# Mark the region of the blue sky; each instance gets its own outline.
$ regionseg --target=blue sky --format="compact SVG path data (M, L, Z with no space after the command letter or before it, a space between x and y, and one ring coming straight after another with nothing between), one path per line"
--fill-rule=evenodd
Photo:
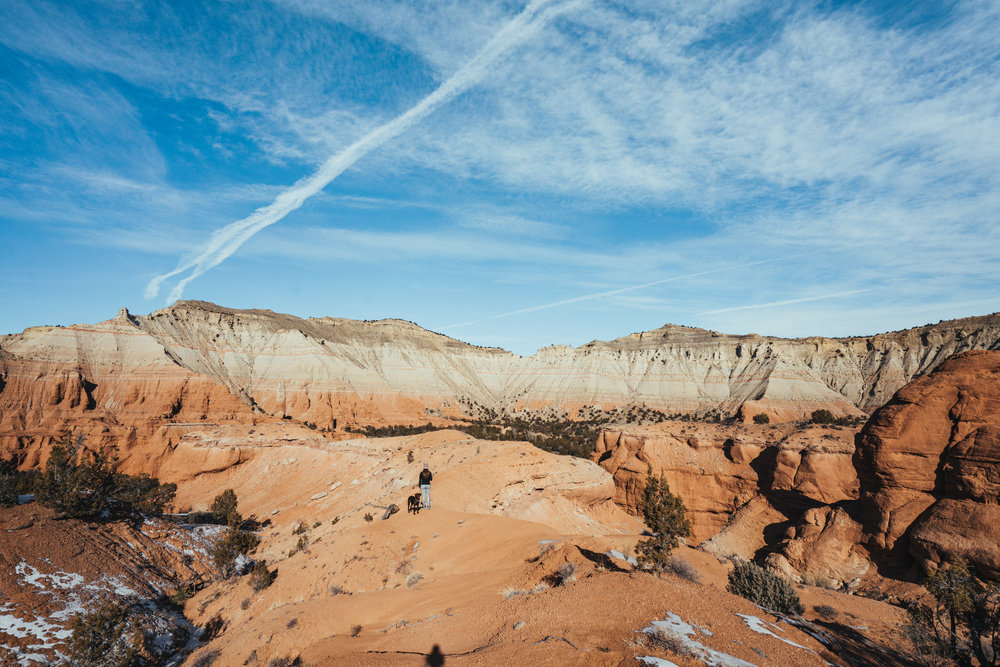
M311 0L194 3L111 0L86 3L6 0L0 25L0 334L35 325L98 321L124 307L148 313L178 296L307 316L399 317L478 345L497 345L525 354L552 343L576 345L676 323L724 331L786 336L867 334L1000 309L1000 2L939 3L607 2L601 0L386 2Z

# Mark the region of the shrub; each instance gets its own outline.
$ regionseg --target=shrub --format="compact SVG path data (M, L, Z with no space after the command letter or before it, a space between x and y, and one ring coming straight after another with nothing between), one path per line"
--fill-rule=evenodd
M651 466L647 472L647 477L640 506L645 521L654 536L637 544L637 560L642 567L658 573L664 571L668 567L670 553L679 543L679 537L687 537L690 533L690 522L686 517L686 509L682 500L671 493L665 477L662 473L657 477L652 475Z
M839 615L838 610L829 605L818 605L813 607L818 616L828 621L834 621Z
M233 489L227 489L214 498L210 510L220 523L232 526L238 525L242 522L242 518L237 510L238 502L236 494Z
M701 584L701 579L699 573L691 564L686 561L675 556L671 556L668 561L667 566L667 570L679 577L696 584Z
M256 563L249 576L249 584L252 589L259 592L272 584L277 574L269 570L265 560L261 560Z
M572 582L576 579L575 575L576 569L575 563L567 562L558 567L556 573L556 585L565 585Z
M191 589L186 584L179 587L172 593L168 596L168 600L173 607L179 611L182 611L184 603L187 599L191 597L192 593Z
M177 488L174 483L160 484L158 480L147 475L133 476L117 473L113 479L113 495L116 500L143 514L154 515L161 515L166 507L173 502Z
M191 661L191 667L212 667L220 655L220 651L209 651L204 653L203 653Z
M374 517L371 513L366 513L363 518L367 522L372 522Z
M305 535L300 535L299 539L295 546L289 551L288 556L290 557L301 551L305 551L308 545L308 541Z
M352 626L350 636L355 637L359 636L363 628L360 624L356 624Z
M662 628L657 628L646 636L649 645L662 651L672 653L682 657L695 658L699 657L689 644L687 638L669 630Z
M145 647L142 628L130 618L129 606L109 597L97 600L70 622L71 635L67 642L67 655L71 664L90 665L96 667L130 667L138 664Z
M418 572L413 572L407 576L406 582L407 586L411 588L418 584L422 581L424 577L422 573Z
M19 471L15 460L0 459L0 507L17 505L19 495L33 493L37 478L39 474L37 470Z
M246 554L256 547L260 542L259 538L251 532L233 528L229 528L223 537L215 544L213 552L213 562L219 575L223 578L229 578L235 574L235 559L241 554Z
M827 409L819 409L812 412L810 422L817 424L832 424L837 421L836 417Z
M770 424L770 419L768 415L764 413L759 413L753 416L753 422L756 424Z
M728 590L766 609L786 614L802 614L804 610L798 596L790 582L783 578L762 568L751 562L737 563L729 574Z
M18 500L17 484L18 480L16 475L13 471L9 472L6 470L5 461L0 461L0 507L9 507L17 504Z

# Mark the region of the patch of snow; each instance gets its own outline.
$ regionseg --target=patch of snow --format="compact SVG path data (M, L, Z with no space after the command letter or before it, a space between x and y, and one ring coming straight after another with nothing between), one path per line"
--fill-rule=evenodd
M637 567L638 563L636 559L631 556L627 556L622 552L615 550L609 550L608 552L604 552L603 556L604 555L621 560L627 561L630 565Z
M13 610L5 606L0 608L0 632L22 639L30 637L42 643L29 645L28 649L45 649L54 647L56 642L64 640L71 636L72 631L48 622L40 618L30 621L25 620L6 612Z
M65 590L75 588L83 584L84 579L81 575L73 573L58 572L51 574L43 574L23 560L15 567L15 573L22 578L23 582L44 590L52 587ZM48 578L48 585L44 582Z
M115 594L121 596L138 597L138 593L125 585L116 577L105 577L102 581L111 585Z
M549 539L547 540L539 540L538 543L541 544L549 544L558 542L558 540Z
M310 497L310 500L317 500L325 497L329 494L326 492L319 492Z
M775 625L769 624L765 621L755 616L736 613L736 615L744 620L752 631L773 637L787 644L812 652L813 650L782 637L774 633L770 628L772 627L780 632L782 630Z
M334 483L331 483L330 487L330 491L334 491L342 485L342 482L338 481Z
M354 479L350 484L351 486L355 486L359 484L359 480L358 479Z
M678 667L676 664L666 659L652 656L641 656L636 659L646 665L650 665L654 667Z
M683 621L679 615L669 612L665 612L664 621L653 621L639 632L651 635L661 632L677 637L689 651L711 667L756 667L754 664L708 647L694 639L698 632L699 628Z

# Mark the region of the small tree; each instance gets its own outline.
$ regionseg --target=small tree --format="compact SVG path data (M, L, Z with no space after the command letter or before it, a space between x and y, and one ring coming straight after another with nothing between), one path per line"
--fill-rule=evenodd
M260 591L270 586L276 577L276 573L269 570L265 560L258 560L250 574L249 581L251 588L255 591Z
M105 509L108 497L114 487L112 468L117 461L116 448L112 448L110 455L86 450L82 435L78 434L74 437L70 431L66 431L58 443L53 446L43 472L37 480L35 491L38 502L70 517L82 517L95 516Z
M215 499L212 505L212 511L216 516L226 517L229 528L216 543L213 550L213 561L219 575L223 578L228 578L235 574L235 560L241 554L247 554L259 545L260 540L254 533L240 528L241 519L236 511L237 501L235 492L229 488Z
M819 409L812 412L811 417L811 422L817 424L832 424L837 421L836 417L827 409Z
M14 463L0 459L0 507L7 507L16 505L18 501L20 476Z
M919 653L932 658L944 657L956 659L963 664L971 664L970 654L975 657L980 665L991 667L1000 664L1000 587L997 583L985 584L974 577L966 561L961 559L928 575L924 585L935 598L934 608L919 604L910 607L910 634Z
M172 503L176 493L176 483L162 484L157 479L145 474L135 476L120 474L114 474L112 495L116 500L141 513L149 515L159 515L163 513L164 509Z
M756 565L752 562L737 563L729 574L728 590L766 609L786 614L801 614L805 611L798 595L791 584L785 579Z
M128 605L110 598L102 598L94 602L82 613L74 618L70 624L71 635L67 643L67 652L71 665L91 665L95 667L130 667L141 664L145 644L142 628L130 616Z
M218 521L227 525L232 526L238 525L242 522L242 518L237 510L238 503L236 494L233 489L228 489L217 495L212 504L210 510L216 517Z
M647 471L647 478L640 506L643 517L654 536L637 544L637 560L643 568L659 573L665 571L669 566L669 554L679 543L679 537L686 537L690 535L690 522L686 517L686 509L682 500L670 492L669 486L663 473L653 477L651 465Z
M69 517L84 518L96 516L105 510L119 510L123 507L147 514L160 514L173 499L176 492L176 484L160 484L158 480L147 475L134 476L113 472L118 464L117 447L112 446L107 452L93 451L85 447L82 435L66 431L58 443L54 445L42 473L34 476L33 489L38 502ZM32 478L27 474L20 474L21 483Z

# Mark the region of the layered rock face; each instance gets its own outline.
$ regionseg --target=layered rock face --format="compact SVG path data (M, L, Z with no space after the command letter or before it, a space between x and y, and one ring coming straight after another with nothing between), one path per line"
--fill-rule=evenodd
M887 404L875 413L858 437L854 462L858 471L869 545L881 556L900 562L910 555L926 566L961 557L969 559L981 573L994 577L1000 575L1000 357L1000 353L979 351L962 354L944 362L932 374L909 383Z
M1000 577L1000 351L973 351L954 356L929 375L910 382L873 416L855 439L851 430L813 427L798 431L785 425L741 427L675 423L602 432L593 458L616 479L616 502L635 514L648 470L665 475L672 489L686 502L693 525L694 539L716 555L764 559L771 568L795 579L810 574L849 588L857 584L875 562L892 570L917 565L922 569L965 557L986 578Z
M626 431L605 430L599 438L592 458L613 476L616 487L615 502L637 515L648 470L665 475L672 491L684 499L692 525L692 538L696 543L710 538L731 523L734 512L743 515L753 514L762 518L736 553L750 557L765 544L764 527L796 517L806 508L856 498L858 488L851 461L854 448L851 431L816 427L800 430L789 427L733 426L675 422L660 425L633 428Z
M861 338L788 340L755 336L732 336L672 325L608 342L593 342L579 348L551 347L525 358L499 349L475 347L398 320L363 322L331 318L305 319L258 310L233 310L202 302L181 302L142 318L123 310L117 318L96 325L32 328L20 334L0 337L0 451L20 451L28 465L44 455L45 443L66 426L81 428L104 442L132 443L152 437L163 423L198 421L250 423L259 418L292 419L330 431L346 425L421 422L476 413L472 405L503 413L528 407L570 412L586 404L603 408L642 404L668 412L739 411L747 418L764 411L774 419L803 416L820 407L838 414L861 414L882 404L897 388L959 350L1000 347L1000 316L969 318L906 331Z
M0 457L13 455L26 467L45 461L51 443L66 428L80 429L92 446L119 445L126 457L133 448L141 446L148 457L152 440L156 450L173 446L169 437L154 438L162 424L192 422L249 423L254 417L253 410L227 388L209 377L177 365L154 337L138 328L124 313L116 319L96 325L36 328L0 340Z

